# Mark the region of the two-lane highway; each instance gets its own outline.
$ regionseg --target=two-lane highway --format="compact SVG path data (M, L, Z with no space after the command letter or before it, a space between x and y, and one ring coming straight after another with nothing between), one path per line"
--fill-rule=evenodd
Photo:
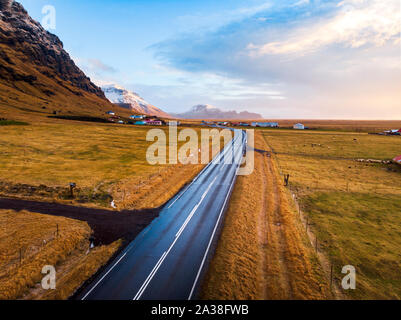
M206 269L213 250L213 243L216 239L236 179L237 171L241 161L246 140L246 134L240 130L233 130L234 138L221 152L197 177L191 184L169 202L162 210L159 217L147 228L77 297L83 300L137 300L141 299L152 300L184 300L196 298L203 273Z

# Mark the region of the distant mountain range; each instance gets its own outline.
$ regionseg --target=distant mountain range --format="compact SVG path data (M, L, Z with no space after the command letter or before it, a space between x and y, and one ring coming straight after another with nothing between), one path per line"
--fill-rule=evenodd
M252 113L245 111L241 112L233 111L224 111L220 109L210 105L206 104L207 105L197 105L193 107L190 111L184 113L174 114L170 114L173 116L178 118L187 119L213 119L236 120L247 120L247 119L251 120L262 119L261 115L256 113Z
M45 30L38 22L32 19L22 5L15 1L7 0L0 0L0 117L6 118L10 115L19 115L44 116L56 114L68 114L98 116L104 116L107 110L114 110L127 115L131 112L168 118L174 117L188 119L261 119L261 115L255 113L230 111L224 111L209 105L199 105L194 107L186 113L171 115L147 102L137 94L116 85L112 85L101 88L96 85L81 71L63 48L63 44L59 38Z
M162 117L171 118L171 116L165 112L147 102L141 97L136 93L127 90L117 85L112 85L102 86L102 90L103 90L108 100L113 103L121 107L128 109L135 113L156 116Z
M9 114L14 115L22 113L33 112L32 115L44 115L56 112L93 115L101 115L113 106L105 97L103 91L90 80L75 64L63 47L63 44L58 37L48 32L36 21L32 19L22 5L17 2L8 0L0 0L0 112L5 115Z

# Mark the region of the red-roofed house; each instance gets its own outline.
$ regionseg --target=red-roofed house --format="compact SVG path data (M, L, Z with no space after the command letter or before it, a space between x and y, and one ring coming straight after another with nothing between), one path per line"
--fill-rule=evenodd
M163 125L162 121L158 120L147 120L146 123L147 125L156 126L161 126Z
M401 164L401 155L393 159L393 161L399 164Z

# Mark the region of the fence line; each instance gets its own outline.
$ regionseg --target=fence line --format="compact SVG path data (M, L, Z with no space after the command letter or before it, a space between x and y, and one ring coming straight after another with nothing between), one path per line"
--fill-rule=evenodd
M57 223L53 235L47 238L30 245L26 246L21 246L18 248L4 252L0 253L0 278L7 276L11 272L16 270L27 262L32 258L42 251L45 247L54 241L61 237L59 226Z

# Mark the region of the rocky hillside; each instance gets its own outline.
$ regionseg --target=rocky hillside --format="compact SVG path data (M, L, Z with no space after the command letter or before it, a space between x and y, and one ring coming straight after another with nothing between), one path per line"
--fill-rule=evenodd
M121 107L126 108L137 114L142 114L163 117L169 118L171 116L165 112L158 108L152 105L146 101L136 93L127 90L119 86L115 85L109 85L107 86L103 86L102 89L106 95L109 101L120 106Z
M43 113L64 113L99 114L111 107L102 90L94 84L90 80L75 64L64 49L63 44L58 37L48 32L37 22L31 18L21 4L7 0L0 0L0 112L8 114L15 111Z
M210 105L198 105L193 107L190 111L184 113L176 114L172 114L178 118L189 119L215 119L236 120L234 119L241 120L251 120L262 119L262 116L260 114L252 113L245 111L241 112L233 111L224 111L220 109Z

